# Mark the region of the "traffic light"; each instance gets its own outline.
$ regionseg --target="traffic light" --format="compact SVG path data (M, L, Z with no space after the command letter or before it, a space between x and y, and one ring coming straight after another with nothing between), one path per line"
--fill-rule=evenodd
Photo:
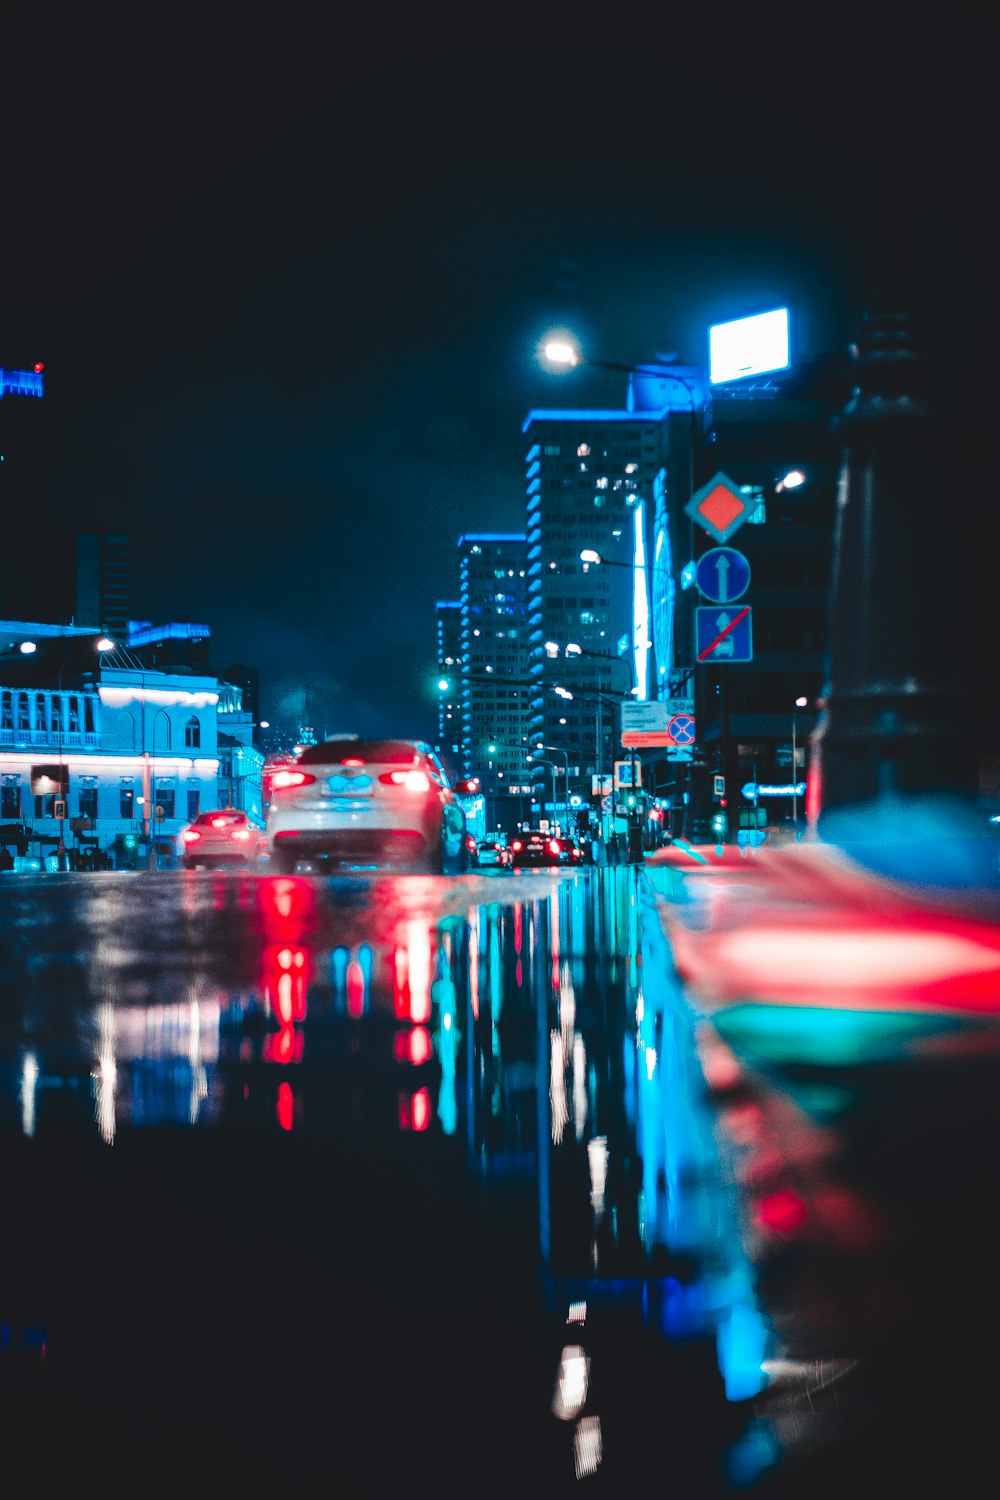
M137 841L135 834L124 834L122 841L124 849L129 850L135 850Z
M725 813L718 813L712 816L712 826L713 832L721 838L725 836L727 829L727 817Z

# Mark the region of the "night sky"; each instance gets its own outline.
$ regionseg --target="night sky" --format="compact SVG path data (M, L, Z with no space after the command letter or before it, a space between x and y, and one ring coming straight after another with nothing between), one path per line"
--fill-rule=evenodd
M974 495L970 539L981 538L996 503L972 477L991 470L989 364L996 341L992 50L984 8L952 6L923 32L910 9L702 8L683 21L667 7L604 13L482 10L332 19L340 9L277 11L268 27L233 9L225 25L204 11L121 12L114 22L25 19L4 27L0 363L46 362L47 506L52 521L128 531L133 539L133 614L209 623L216 667L236 659L260 666L265 717L332 730L434 735L434 600L457 597L457 538L463 531L523 528L523 418L530 407L622 403L624 377L588 370L559 378L541 371L534 351L550 327L572 327L592 356L627 363L665 352L703 364L709 323L788 302L800 360L844 349L865 308L912 311L942 375L941 396L966 426L962 454Z

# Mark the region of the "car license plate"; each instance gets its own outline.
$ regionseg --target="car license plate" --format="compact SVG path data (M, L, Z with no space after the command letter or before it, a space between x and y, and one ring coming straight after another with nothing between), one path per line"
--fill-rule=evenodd
M374 787L374 779L366 775L356 776L346 776L338 774L328 778L327 785L328 793L339 798L348 798L355 799L372 797Z

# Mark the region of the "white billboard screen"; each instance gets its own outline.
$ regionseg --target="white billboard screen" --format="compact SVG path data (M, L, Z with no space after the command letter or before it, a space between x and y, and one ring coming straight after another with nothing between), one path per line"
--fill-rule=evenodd
M713 385L741 380L756 375L788 369L790 365L789 313L787 308L778 308L767 312L711 326L709 330L709 378Z

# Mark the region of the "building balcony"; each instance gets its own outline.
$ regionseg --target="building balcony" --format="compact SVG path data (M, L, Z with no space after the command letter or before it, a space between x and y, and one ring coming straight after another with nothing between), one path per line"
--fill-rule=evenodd
M0 733L0 745L16 749L37 749L57 753L61 750L76 749L96 750L100 748L100 735L94 731L67 731L58 735L47 729L19 729L1 728Z

